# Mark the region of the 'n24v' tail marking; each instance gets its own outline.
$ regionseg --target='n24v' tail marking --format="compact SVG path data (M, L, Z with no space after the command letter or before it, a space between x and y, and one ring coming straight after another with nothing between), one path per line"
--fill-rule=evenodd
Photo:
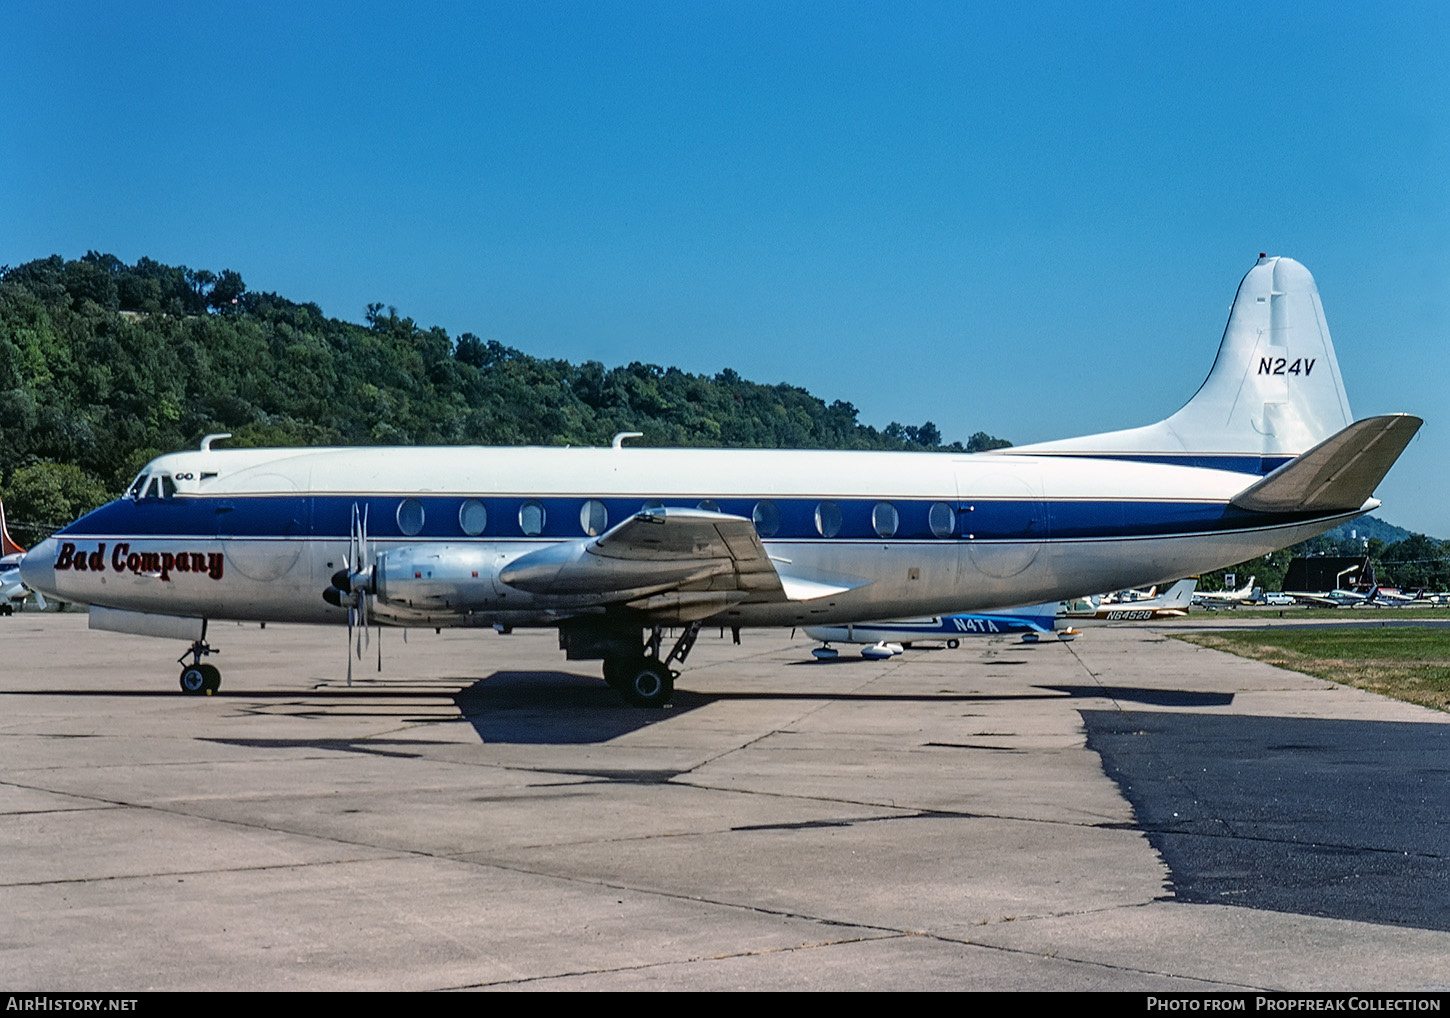
M1316 358L1296 358L1290 363L1287 358L1261 357L1257 374L1263 375L1267 374L1276 375L1298 375L1309 376L1316 362Z

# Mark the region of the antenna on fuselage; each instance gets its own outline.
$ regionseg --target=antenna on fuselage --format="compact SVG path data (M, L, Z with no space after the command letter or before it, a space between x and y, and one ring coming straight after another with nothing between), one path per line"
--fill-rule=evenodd
M643 437L643 433L636 431L622 431L615 434L611 441L611 448L616 449L622 449L625 441L634 438Z
M205 436L201 439L200 446L200 451L209 453L213 442L228 439L232 437L232 433L213 433Z

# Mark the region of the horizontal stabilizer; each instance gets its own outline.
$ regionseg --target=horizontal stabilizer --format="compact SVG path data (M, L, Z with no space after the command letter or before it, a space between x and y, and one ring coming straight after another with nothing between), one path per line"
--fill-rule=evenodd
M1412 415L1396 414L1373 417L1351 424L1243 490L1229 501L1233 506L1256 512L1332 511L1359 509L1373 495L1374 489L1402 453L1423 422Z

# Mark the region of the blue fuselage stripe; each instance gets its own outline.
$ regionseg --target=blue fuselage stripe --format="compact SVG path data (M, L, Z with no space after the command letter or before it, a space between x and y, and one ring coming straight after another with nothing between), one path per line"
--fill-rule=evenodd
M528 498L521 496L479 496L488 518L480 533L465 534L459 515L468 495L408 495L423 506L422 529L406 533L399 523L401 496L277 495L272 494L112 501L57 533L61 537L302 538L347 540L355 504L366 512L369 537L376 539L464 540L575 539L587 536L580 516L587 496ZM1320 518L1322 513L1262 514L1211 501L1117 500L892 499L899 521L894 540L1061 540L1169 536L1247 530ZM820 499L782 498L771 500L779 515L779 527L763 538L785 540L822 539L816 523ZM872 515L881 499L831 499L840 511L840 529L830 537L844 541L880 540ZM605 497L606 527L618 524L647 505L642 498ZM712 500L721 512L751 518L761 499L721 498ZM954 526L943 538L932 531L931 511L938 502L949 507ZM520 522L527 502L543 506L543 527L538 533L525 533ZM649 504L696 508L701 498L653 499ZM938 509L936 521L940 529L944 514Z

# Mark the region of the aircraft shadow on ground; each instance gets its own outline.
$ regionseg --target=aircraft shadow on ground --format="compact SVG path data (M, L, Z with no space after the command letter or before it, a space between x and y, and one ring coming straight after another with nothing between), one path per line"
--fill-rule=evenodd
M1228 705L1233 694L1122 687L1074 686L1028 687L1019 693L972 693L844 692L824 690L697 692L678 688L668 708L649 710L630 706L601 681L569 673L518 671L497 673L460 689L455 698L461 713L486 743L545 744L583 744L603 742L720 701L802 701L900 703L971 703L1082 698L1104 698L1162 706L1195 707Z
M1040 686L1078 698L1103 698L1158 706L1189 707L1227 706L1233 703L1234 694L1227 693L1120 686L1070 685Z
M1137 824L1172 871L1170 890L1177 901L1222 905L1450 931L1450 807L1450 724L1200 714L1188 712L1082 710L1090 748L1100 753L1104 768L1133 806Z

